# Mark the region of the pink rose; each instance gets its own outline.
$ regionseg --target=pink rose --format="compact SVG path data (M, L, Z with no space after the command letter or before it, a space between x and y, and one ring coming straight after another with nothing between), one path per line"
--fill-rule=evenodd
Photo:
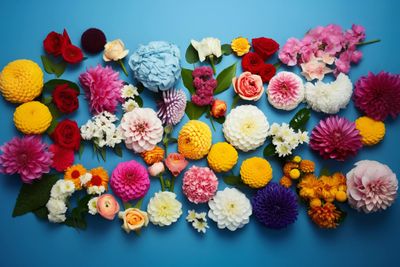
M243 72L239 77L235 77L232 79L232 83L234 88L234 90L240 97L241 98L245 100L252 100L256 101L260 99L264 91L264 89L262 79L259 75L256 75L249 72Z
M182 154L178 153L170 153L165 160L165 163L167 167L175 177L179 175L186 167L188 164L188 162Z
M113 220L116 214L119 212L120 208L118 203L116 199L110 194L105 194L98 197L97 204L97 210L100 215L105 218L109 220Z
M164 164L161 162L157 162L153 164L149 167L148 166L148 171L151 176L155 177L161 174L165 171Z

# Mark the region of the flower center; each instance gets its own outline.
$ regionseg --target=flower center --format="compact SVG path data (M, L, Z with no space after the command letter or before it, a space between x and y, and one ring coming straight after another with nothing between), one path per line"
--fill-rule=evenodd
M27 155L23 153L24 154L20 154L18 158L19 158L20 163L25 165L28 161L28 157Z
M80 177L80 172L78 170L74 170L71 174L71 177L74 179L76 179Z
M91 184L95 186L100 186L102 184L102 180L100 176L96 175L94 175L91 180Z

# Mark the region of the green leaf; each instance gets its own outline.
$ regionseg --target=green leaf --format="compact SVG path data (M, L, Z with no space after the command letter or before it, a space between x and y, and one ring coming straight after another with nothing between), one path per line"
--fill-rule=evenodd
M139 94L143 92L145 88L143 84L141 83L139 83L135 86L138 88L138 92Z
M75 90L80 93L80 91L79 86L75 83L67 80L61 79L53 79L48 81L44 84L43 89L44 93L51 93L57 85L66 84L68 84L69 87Z
M274 64L273 65L277 71L281 66L281 62L279 61Z
M53 120L54 120L61 117L63 115L57 108L54 103L51 103L46 106L48 107L51 114L53 118Z
M168 141L169 141L169 144L176 143L177 143L178 139L177 141L177 138L170 137Z
M77 207L75 207L67 217L66 221L64 223L68 226L73 227L79 229L86 229L87 225L86 220L86 215L88 212L88 203L93 196L89 195L85 195L85 196L80 199L79 199Z
M197 51L192 45L193 44L189 44L188 48L186 50L185 56L186 60L189 64L193 64L198 62L199 60L198 52Z
M192 74L193 70L182 68L181 72L182 80L184 85L189 91L192 96L195 92L195 89L193 85L193 78Z
M78 156L79 154L79 159L81 159L84 151L85 147L83 142L81 142L79 149Z
M296 113L292 119L289 124L289 126L295 130L299 130L303 129L305 125L308 121L310 119L311 115L310 109L306 108L302 108Z
M136 101L139 107L143 107L143 99L139 96L135 96L134 101Z
M266 158L270 156L274 156L276 153L276 149L274 144L272 143L271 143L265 147L263 152L263 156Z
M228 176L224 176L223 179L224 182L229 185L237 185L241 183L241 177L236 175L230 175Z
M48 216L48 210L46 206L44 206L38 209L33 211L33 212L38 218L43 220L47 220Z
M186 107L185 112L191 121L192 120L196 120L198 119L206 112L207 108L206 106L198 106L188 101Z
M100 155L104 162L106 161L106 148L104 147L100 148L99 149Z
M42 103L46 105L50 104L51 102L52 104L52 100L53 100L51 96L46 96L48 97L43 97L42 99Z
M234 96L231 108L232 109L236 107L240 99L241 99L239 95L238 94L234 94L236 95Z
M324 176L330 176L331 174L330 170L326 167L324 167L320 170L319 177Z
M225 119L225 115L224 117L214 118L213 120L218 123L221 124L223 124L224 123L226 118Z
M43 175L41 180L36 181L31 184L23 184L20 190L13 212L12 216L14 217L22 215L36 210L46 205L50 197L50 192L52 187L58 179L56 176L50 175Z
M54 74L57 76L55 77L60 77L64 72L66 68L67 64L66 62L62 61L56 62L49 57L48 56L42 55L41 58L43 66L46 72L50 74Z
M123 156L122 149L121 145L118 144L114 146L113 150L115 154L119 157L122 157Z
M230 44L223 44L221 47L222 54L225 55L231 55L233 52Z
M216 95L223 92L228 89L231 85L232 81L232 78L236 76L236 63L233 64L225 69L218 75L216 79L217 81L217 86L215 90L214 91L214 95Z
M132 208L132 204L129 202L123 202L124 209L127 209Z
M46 131L46 132L49 136L54 130L58 124L58 122L54 117L49 127Z

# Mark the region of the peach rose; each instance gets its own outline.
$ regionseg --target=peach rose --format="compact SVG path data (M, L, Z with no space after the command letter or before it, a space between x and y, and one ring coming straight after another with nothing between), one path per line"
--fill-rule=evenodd
M179 175L181 172L181 171L185 169L188 164L188 162L182 154L178 153L170 153L165 160L165 163L167 167L175 177Z
M211 114L214 118L218 118L226 116L225 115L227 110L227 106L225 101L220 100L216 99L215 101L214 99L211 109Z
M100 215L105 218L109 220L113 220L116 214L119 212L120 208L118 203L114 196L110 194L106 194L99 196L97 202L97 210Z
M148 171L151 176L155 177L161 174L165 171L164 164L161 162L157 162L155 163L149 167L148 166Z
M129 52L129 50L126 50L124 44L121 39L116 39L116 40L109 42L106 43L104 50L103 58L105 62L112 61L117 61L125 57Z
M148 225L149 221L147 212L142 211L136 208L129 208L122 212L119 212L118 217L123 220L123 223L121 227L122 227L129 235L130 231L135 231L139 230L143 227L145 227Z
M249 72L243 72L239 77L235 77L232 79L232 83L234 88L234 90L240 97L241 98L245 100L251 100L256 101L260 99L264 91L264 89L262 79L259 75L256 75Z

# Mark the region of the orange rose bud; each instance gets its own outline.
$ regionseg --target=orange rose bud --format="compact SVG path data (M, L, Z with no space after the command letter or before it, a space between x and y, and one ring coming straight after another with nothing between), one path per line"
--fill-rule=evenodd
M214 99L211 109L211 115L215 118L217 118L224 117L226 113L227 107L226 103L225 101L216 99L215 101Z

